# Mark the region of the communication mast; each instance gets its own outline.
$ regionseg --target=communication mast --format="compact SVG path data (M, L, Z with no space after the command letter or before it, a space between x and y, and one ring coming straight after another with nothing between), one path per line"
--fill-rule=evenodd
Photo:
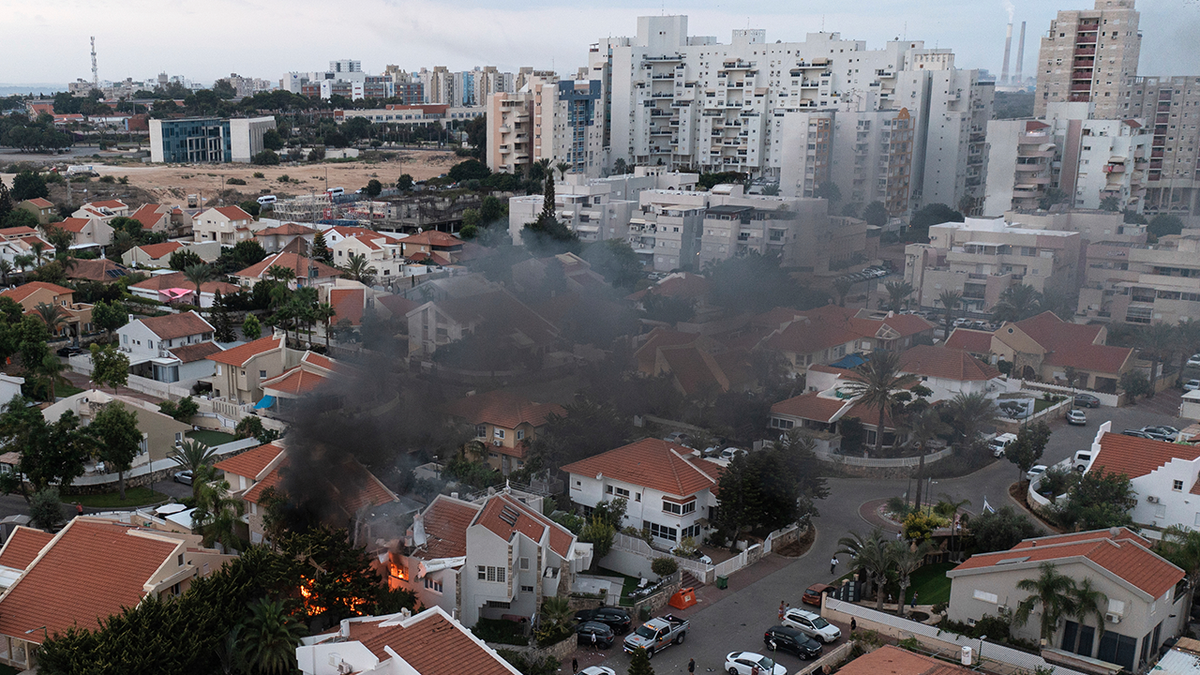
M98 76L97 57L95 47L95 38L93 35L90 39L91 43L91 58L93 81L93 89L99 89L98 84Z

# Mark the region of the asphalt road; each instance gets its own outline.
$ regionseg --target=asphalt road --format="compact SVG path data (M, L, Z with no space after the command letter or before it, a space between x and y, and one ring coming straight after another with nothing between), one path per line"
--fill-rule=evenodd
M812 583L825 582L846 572L845 562L831 576L828 563L837 549L837 541L851 531L868 532L872 526L859 515L859 507L866 502L903 494L908 487L908 480L829 479L830 497L819 505L821 515L815 519L818 534L809 553L737 591L713 596L713 601L689 614L691 633L683 645L670 647L654 657L653 668L659 674L686 672L688 658L695 658L698 672L723 672L726 653L743 650L765 653L762 638L764 630L777 623L777 609L782 599L797 607L802 593ZM1177 419L1179 392L1167 391L1136 405L1118 409L1104 408L1087 410L1088 425L1081 427L1067 425L1061 420L1052 424L1053 434L1040 462L1049 465L1090 447L1099 424L1110 419L1114 430L1166 423L1181 428L1186 425ZM1011 462L999 460L965 477L935 481L932 488L935 498L945 492L957 500L968 499L973 503L966 510L979 513L984 495L993 508L1012 503L1007 490L1020 473ZM630 657L620 651L619 645L605 653L603 664L614 669L618 674L627 672ZM807 663L790 654L776 653L778 662L794 673ZM563 672L569 672L569 658ZM753 574L750 569L737 574Z

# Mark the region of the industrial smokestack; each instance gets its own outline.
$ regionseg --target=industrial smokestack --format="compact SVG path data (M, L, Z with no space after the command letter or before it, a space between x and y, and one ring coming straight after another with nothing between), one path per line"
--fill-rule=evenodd
M1013 25L1010 20L1007 26L1007 30L1005 47L1000 82L1002 84L1008 84L1009 80L1009 69L1011 46L1013 31Z
M1014 81L1017 86L1023 86L1023 55L1025 42L1026 26L1026 22L1023 20L1020 31L1018 43L1018 47L1014 72Z

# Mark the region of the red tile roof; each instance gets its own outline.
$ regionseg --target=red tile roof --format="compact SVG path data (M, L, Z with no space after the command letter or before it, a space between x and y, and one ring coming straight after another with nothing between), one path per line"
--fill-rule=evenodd
M1002 563L1006 565L1030 562L1061 561L1070 559L1085 560L1108 571L1153 598L1161 597L1185 576L1184 571L1148 550L1142 543L1146 540L1137 536L1125 536L1123 529L1114 534L1107 530L1094 531L1091 538L1069 535L1059 543L1056 536L1038 539L1036 545L1020 546L1012 550L974 555L952 571L994 568Z
M173 272L175 273L153 275L148 279L131 285L131 287L146 290L157 291L175 288L182 288L195 291L195 285L187 279L183 272ZM242 289L236 285L221 281L208 281L201 285L202 293L215 294L218 290L223 294L237 293Z
M39 530L18 525L0 550L0 566L21 570L26 569L29 565L53 538L55 535Z
M390 311L394 318L398 319L406 316L406 314L421 305L398 294L394 295L377 296L376 301Z
M405 246L412 244L417 245L424 245L436 247L451 247L460 246L463 242L458 238L446 233L434 230L428 230L400 240Z
M370 472L352 457L345 457L343 471L338 471L339 475L344 477L354 473L354 478L346 484L331 484L326 476L317 477L325 481L323 490L328 496L328 502L338 505L349 517L366 505L376 506L397 501L397 497ZM284 459L261 480L249 489L242 497L246 502L257 504L263 492L270 486L281 492L285 474L290 470L290 462L285 453Z
M351 326L361 326L365 305L365 289L359 288L346 288L338 289L330 289L330 303L335 311L335 315L330 322L335 325L343 320L348 320Z
M151 229L165 218L167 215L159 211L159 205L155 204L145 204L129 215L129 217L139 221L144 229Z
M51 208L55 205L53 203L43 198L34 198L25 201L41 209L46 208Z
M311 364L329 371L334 371L343 366L322 355L307 350L301 358L301 362Z
M252 220L253 217L237 206L230 206L228 207L214 207L217 211L227 218L233 221L248 220Z
M517 671L456 623L451 621L436 606L395 625L384 625L384 621L363 620L349 622L349 640L360 642L382 662L394 659L388 648L421 675L520 675Z
M170 314L158 317L146 317L138 320L161 339L172 339L214 332L214 327L193 311L180 314Z
M900 356L899 367L901 371L924 376L960 381L983 381L998 377L1002 374L995 368L978 360L965 351L941 346L921 345L909 349Z
M522 424L528 424L534 427L542 426L550 414L565 416L565 410L557 404L536 403L523 396L504 390L496 390L462 398L447 405L446 410L450 415L463 418L472 424L492 424L512 431Z
M277 226L260 230L256 234L256 236L271 236L275 235L290 236L297 236L315 234L317 230L292 222L288 222Z
M90 202L91 206L113 210L127 209L128 207L122 200L105 200L103 201Z
M1100 451L1090 465L1093 470L1103 466L1105 473L1124 474L1131 479L1149 474L1168 463L1173 459L1193 461L1200 457L1200 447L1142 438L1109 432L1100 437Z
M92 221L85 218L71 217L59 222L48 225L47 228L59 228L74 233L78 233Z
M715 463L691 456L692 450L663 440L647 438L562 467L562 471L592 478L602 475L631 484L653 489L672 495L684 497L715 487L723 468Z
M288 464L286 458L265 476L247 490L243 495L243 500L249 503L257 504L263 493L267 488L275 488L278 493L283 479L280 469Z
M74 259L74 266L67 271L68 279L77 280L81 279L97 281L106 283L115 281L128 274L128 268L105 258L97 259Z
M1101 345L1096 343L1102 330L1102 326L1077 324L1063 321L1051 312L1047 311L1036 316L1016 323L1017 327L1040 345L1047 352L1043 363L1102 373L1118 373L1131 357L1134 349ZM997 332L1001 333L1006 328L1002 326Z
M1152 541L1124 527L1117 528L1115 533L1108 530L1095 530L1073 533L1054 535L1027 539L1020 542L1010 550L1018 550L1032 548L1036 546L1072 543L1094 540L1099 536L1105 536L1117 540L1130 539L1147 548L1152 547Z
M418 549L418 557L428 559L462 557L466 552L466 531L482 507L442 495L438 495L422 514L423 526L427 537L426 544Z
M211 341L204 342L171 348L170 353L184 363L191 363L207 359L211 355L222 352L221 347Z
M38 234L36 229L24 226L14 227L0 229L0 236L7 238L15 237L19 235L34 235Z
M47 282L34 281L23 284L15 288L5 290L0 292L0 296L9 298L19 303L30 296L38 290L46 290L51 292L56 295L73 294L72 290Z
M538 543L548 534L548 544L553 551L563 558L567 557L575 537L566 529L508 494L501 493L490 497L484 507L475 517L471 525L481 525L507 542L512 540L514 533L519 533ZM504 519L516 514L515 520Z
M773 333L763 340L762 346L767 349L798 354L810 354L824 351L829 348L853 342L859 337L858 333L838 324L805 317L795 320L782 329Z
M974 675L975 671L954 664L943 662L928 656L908 651L892 645L884 645L883 647L853 659L839 668L838 673L842 675Z
M184 248L184 244L174 241L168 241L160 243L143 245L138 247L144 254L154 259L158 259L171 254L179 249ZM165 277L170 275L161 275Z
M848 401L844 399L829 398L819 396L817 392L809 392L774 404L771 408L771 413L827 423L835 421L838 413L845 406Z
M44 625L51 638L73 626L95 630L99 621L141 602L146 593L143 587L163 565L172 563L178 543L122 525L75 517L57 536L21 578L0 599L0 634L17 636L41 645L45 634L40 630L26 634L30 628Z
M248 360L257 355L280 347L283 341L283 337L266 336L256 340L208 357L212 361L233 366L240 366L245 364Z
M652 286L627 296L634 300L639 300L647 294L652 294L667 297L698 300L708 295L710 286L708 278L690 273L682 272L670 275Z
M259 263L235 273L234 276L240 277L263 278L267 276L267 272L272 266L277 265L294 270L298 279L308 279L310 267L316 266L318 278L340 277L341 271L323 263L291 252L281 252L269 256Z
M312 391L326 382L328 378L324 375L304 369L299 365L286 371L281 375L261 383L262 388L280 392L294 394L298 396Z
M228 474L243 476L256 481L260 475L283 451L282 447L273 443L268 443L254 448L247 451L219 461L214 466Z
M946 347L965 350L972 353L983 354L991 352L992 333L973 329L955 328L945 343Z

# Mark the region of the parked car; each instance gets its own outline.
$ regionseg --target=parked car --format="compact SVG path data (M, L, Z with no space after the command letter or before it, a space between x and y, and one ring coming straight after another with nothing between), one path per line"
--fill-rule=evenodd
M672 432L662 439L666 441L687 447L690 447L691 440L691 436L684 432L675 431L677 432Z
M631 634L625 637L623 647L625 652L632 653L639 648L645 649L647 656L652 659L654 654L672 644L682 644L685 640L689 625L687 620L669 614L654 618L644 623Z
M1007 418L1017 420L1030 416L1030 410L1025 404L1015 401L1007 401L998 405L998 407L1001 413Z
M746 454L746 450L734 447L728 447L723 449L718 456L721 459L732 461L737 455L742 455Z
M753 652L732 652L727 655L725 670L731 675L753 675L757 666L757 672L761 675L787 675L786 668L767 657Z
M599 607L599 608L579 610L575 614L575 621L581 624L587 622L598 622L608 625L618 634L622 635L630 631L631 617L627 611L613 607Z
M1066 420L1068 424L1077 425L1086 425L1087 421L1086 413L1079 409L1071 409L1066 415Z
M819 583L815 583L807 588L802 596L801 601L805 604L820 607L822 603L822 594L832 594L836 589L835 587L827 584Z
M1045 465L1039 465L1032 466L1026 473L1027 480L1031 481L1046 471L1048 467Z
M1194 354L1186 361L1186 366L1200 367L1200 354Z
M820 643L806 635L797 629L784 626L775 626L764 632L764 642L770 651L778 650L791 652L803 660L807 660L819 657L821 652L821 647Z
M173 480L176 482L187 485L192 485L193 481L193 470L184 470L174 473Z
M1075 471L1082 473L1086 471L1092 460L1092 453L1090 449L1089 450L1077 451L1074 456L1072 464Z
M1121 432L1124 435L1136 437L1149 439L1153 439L1153 437L1147 433L1139 429L1126 429Z
M612 627L596 621L588 621L579 625L576 630L577 636L577 644L581 646L588 646L593 645L602 649L606 649L611 648L616 638L616 635Z
M783 624L797 629L806 634L828 644L838 639L841 635L840 629L827 621L816 613L798 608L791 608L785 612Z
M79 347L71 346L66 346L56 350L57 355L61 357L68 357L85 353L85 350Z
M1200 379L1191 379L1183 385L1184 390L1191 391L1200 390Z
M1178 432L1171 427L1145 426L1140 431L1151 439L1163 441L1172 442L1177 438Z
M1011 433L1004 433L993 438L988 441L988 447L992 452L993 456L998 458L1004 456L1006 447L1016 440L1016 435Z
M1074 396L1074 406L1078 408L1099 408L1101 404L1100 400L1094 396L1095 395L1079 393Z
M615 671L611 668L600 666L589 666L580 671L580 675L616 675Z

